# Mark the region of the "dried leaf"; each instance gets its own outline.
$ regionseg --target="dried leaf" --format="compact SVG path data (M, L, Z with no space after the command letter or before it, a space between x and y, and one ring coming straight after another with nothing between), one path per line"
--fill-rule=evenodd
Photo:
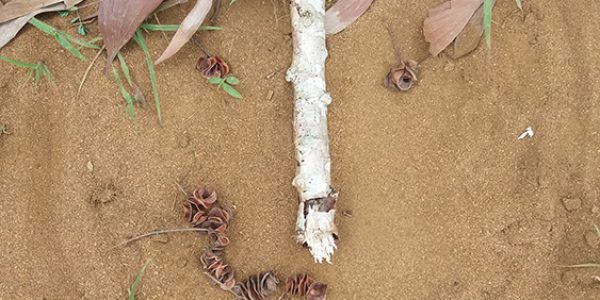
M369 8L373 1L374 0L338 0L334 5L327 10L325 15L326 21L326 34L335 34L340 32L353 23Z
M157 60L154 64L159 64L172 56L182 48L189 40L198 29L206 17L211 8L212 2L211 0L197 0L195 5L185 18L169 44L167 48Z
M133 36L135 32L144 19L148 17L160 4L163 0L130 0L126 1L112 0L100 0L98 12L98 22L99 30L104 39L104 45L107 51L107 64L105 68L105 72L109 69L118 52Z
M475 12L467 24L459 35L455 38L453 45L453 50L451 56L452 58L456 59L466 55L470 53L477 48L479 44L484 31L483 20L484 15L483 12L483 6L480 6Z
M34 12L40 9L64 1L62 0L17 0L6 3L2 6L2 10L0 12L0 24L23 16L29 15ZM68 0L66 4L75 4L80 2L83 0Z
M41 13L47 12L60 11L66 9L65 5L62 3L57 3L34 11L25 16L19 17L10 21L6 22L0 24L0 48L4 47L7 43L11 41L22 28L28 23L30 19L37 15ZM6 5L2 8L6 7Z
M436 56L455 40L457 36L461 33L477 9L482 6L484 0L449 0L431 9L428 16L424 22L423 28L425 40L430 43L429 51L434 56Z

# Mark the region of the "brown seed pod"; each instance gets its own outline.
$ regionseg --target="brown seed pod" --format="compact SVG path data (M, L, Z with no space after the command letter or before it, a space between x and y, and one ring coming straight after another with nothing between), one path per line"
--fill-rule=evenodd
M327 285L316 281L311 277L306 274L297 274L297 275L287 278L285 286L286 293L293 295L297 295L302 296L307 300L322 300L326 299Z
M211 78L218 77L223 78L228 75L230 70L229 67L221 57L216 55L214 56L204 57L200 57L197 62L196 68L204 78Z
M186 203L184 203L184 215L190 222L194 222L194 218L201 218L195 215L199 212L203 212L202 216L203 215L207 215L213 205L217 200L217 195L215 191L211 192L207 189L203 187L199 187L190 195Z
M388 88L393 87L402 92L407 91L411 88L418 79L417 77L418 73L417 70L419 66L418 62L413 60L409 60L404 62L399 66L391 69L386 76L384 81L384 85Z
M228 291L232 289L236 284L233 273L229 265L225 264L221 256L215 252L210 248L205 250L200 258L201 263L202 263L205 270L205 274L218 285L223 289Z
M231 290L232 293L236 295L238 299L247 300L260 300L268 298L276 292L277 286L279 282L275 275L271 270L267 272L261 273L250 277L246 280L242 282L237 283Z

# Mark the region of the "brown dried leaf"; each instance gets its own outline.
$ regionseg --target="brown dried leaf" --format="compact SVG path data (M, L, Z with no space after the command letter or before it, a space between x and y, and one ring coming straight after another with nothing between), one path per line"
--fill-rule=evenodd
M338 0L334 5L327 10L325 15L326 31L327 34L335 34L340 32L353 23L369 8L373 1L374 0Z
M29 21L33 17L41 13L47 12L58 11L66 9L65 5L62 3L58 3L36 10L24 16L19 17L10 21L6 22L0 24L0 48L4 47L7 43L11 41L17 34Z
M461 33L477 9L483 4L483 0L450 0L430 9L428 17L424 20L423 28L425 40L430 43L429 51L434 56L436 56L455 40L457 36Z
M0 24L14 19L20 17L28 15L44 7L58 3L64 0L17 0L6 3L2 6L2 10L0 12ZM75 4L81 2L81 0L66 0L67 5Z
M184 19L179 28L170 42L167 48L157 60L154 64L159 64L172 56L177 52L185 45L198 29L206 17L212 5L212 0L197 0L196 4Z
M126 1L114 0L100 0L98 12L98 24L100 33L103 37L108 59L105 71L109 69L118 52L133 36L135 32L144 19L148 17L158 6L163 0L130 0Z

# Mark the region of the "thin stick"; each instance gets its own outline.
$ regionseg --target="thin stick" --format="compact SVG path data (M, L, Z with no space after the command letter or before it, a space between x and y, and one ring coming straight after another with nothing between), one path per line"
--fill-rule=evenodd
M203 47L197 39L195 35L193 35L192 38L193 43L208 57L210 57L211 56L209 52Z
M399 63L403 62L402 61L402 58L401 53L397 46L398 45L397 42L396 37L394 33L390 27L389 24L386 23L386 28L388 32L393 49Z
M174 229L155 231L150 232L137 236L134 237L124 241L117 245L116 245L110 249L112 249L124 246L128 244L139 240L147 237L164 234L182 232L189 232L193 231L200 232L209 232L209 230L208 229L200 228L180 228L178 229Z
M81 91L84 83L91 69L96 61L99 57L102 52L105 48L104 45L97 53L87 68L81 80L80 84L78 88L77 97L79 97Z
M156 19L157 24L161 25L161 23L159 19L158 14L154 14L154 18ZM168 43L168 38L165 32L165 31L160 30L162 31L161 32L166 42L167 41Z

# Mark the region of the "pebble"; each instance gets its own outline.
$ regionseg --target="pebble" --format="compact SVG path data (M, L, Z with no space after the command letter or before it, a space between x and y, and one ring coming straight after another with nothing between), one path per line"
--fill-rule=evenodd
M273 90L269 90L266 97L267 100L271 100L273 98L274 92Z
M91 173L92 171L93 173L94 167L94 166L92 162L90 161L88 161L86 165L87 170Z
M580 208L582 203L581 199L577 198L563 198L562 201L563 205L568 212L572 212Z

